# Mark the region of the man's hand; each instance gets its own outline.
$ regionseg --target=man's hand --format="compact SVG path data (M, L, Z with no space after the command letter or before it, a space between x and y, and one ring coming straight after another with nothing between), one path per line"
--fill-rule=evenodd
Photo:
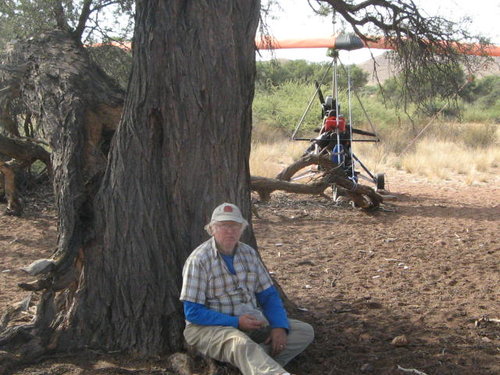
M259 329L265 326L266 322L259 320L253 316L248 314L244 314L240 316L239 315L239 320L238 325L241 330L246 331L250 331Z
M283 328L273 328L271 331L270 336L266 339L265 344L271 344L271 353L273 357L277 355L286 348L287 340L287 331Z

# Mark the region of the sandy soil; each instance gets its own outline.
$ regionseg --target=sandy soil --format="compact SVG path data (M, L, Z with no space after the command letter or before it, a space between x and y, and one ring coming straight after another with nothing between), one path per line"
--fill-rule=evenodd
M395 171L390 174L389 189L397 198L384 204L384 209L369 214L322 198L277 193L269 203L256 204L260 218L254 218L254 225L261 253L268 267L296 307L289 314L309 322L316 328L316 340L307 351L291 363L289 370L297 374L407 374L400 368L418 370L427 375L500 374L500 323L493 321L500 318L500 224L500 188L498 176L489 184L469 186L459 180L434 183ZM21 218L0 215L0 311L29 295L17 288L16 283L30 279L19 268L37 259L50 256L56 243L56 216L48 194L39 194L28 199L26 214ZM93 374L116 373L170 374L156 362L132 364L122 360L88 353L83 356L56 358L18 370L15 374Z

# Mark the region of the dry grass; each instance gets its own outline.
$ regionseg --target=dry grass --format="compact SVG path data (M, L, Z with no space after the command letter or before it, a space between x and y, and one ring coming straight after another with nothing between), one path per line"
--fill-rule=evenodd
M275 177L283 168L299 158L308 146L307 142L292 141L284 129L277 128L262 122L254 126L252 134L252 142L250 160L250 171L252 175L266 177Z
M307 147L307 143L281 139L273 143L253 142L250 157L250 170L252 175L266 177L274 177L284 168L299 158Z
M426 177L432 180L451 180L459 178L468 184L492 182L495 178L495 169L500 166L500 146L493 144L486 148L473 148L465 146L464 144L438 140L424 139L417 143L415 149L399 157L393 154L385 153L383 146L379 148L378 153L363 146L358 152L365 163L371 168L375 170L385 167L394 167L416 175Z
M432 180L450 180L459 179L470 185L477 183L494 183L500 166L500 146L497 141L490 143L488 147L474 148L466 145L467 141L455 138L451 141L439 140L443 137L436 137L432 139L427 138L421 140L415 145L414 149L399 157L395 154L387 151L387 147L382 144L355 144L355 153L372 172L377 173L392 168L402 169L407 172L428 178ZM301 156L308 146L306 142L295 142L278 137L266 137L261 133L258 140L253 143L250 159L250 167L252 175L273 177L285 167ZM410 142L401 140L401 142Z
M454 174L466 176L466 181L470 184L477 182L488 182L488 172L497 167L500 161L500 148L497 146L491 146L487 148L478 149L468 148L466 146L454 143L441 141L422 141L417 146L415 152L404 156L401 162L403 169L410 173L414 173L431 178L446 179L452 179Z

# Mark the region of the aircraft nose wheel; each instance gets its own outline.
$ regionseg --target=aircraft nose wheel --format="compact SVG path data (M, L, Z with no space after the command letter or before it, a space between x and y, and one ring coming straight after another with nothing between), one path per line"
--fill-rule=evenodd
M384 173L383 173L376 174L375 179L375 181L377 190L384 190L385 188L385 175Z

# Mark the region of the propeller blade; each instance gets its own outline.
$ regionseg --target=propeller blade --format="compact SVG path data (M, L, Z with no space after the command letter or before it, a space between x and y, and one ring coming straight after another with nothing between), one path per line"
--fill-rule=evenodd
M319 99L321 104L324 104L325 102L325 101L320 85L318 81L315 81L315 86L317 90Z

